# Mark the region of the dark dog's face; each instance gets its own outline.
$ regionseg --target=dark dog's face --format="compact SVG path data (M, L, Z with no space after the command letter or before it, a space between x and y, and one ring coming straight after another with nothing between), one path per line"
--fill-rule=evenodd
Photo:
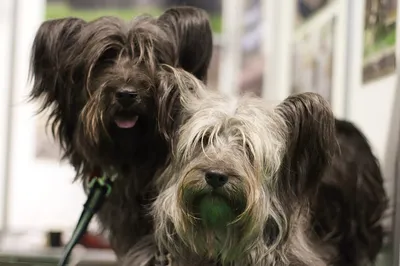
M128 23L113 17L104 17L88 23L75 17L44 22L39 29L35 39L32 51L32 75L34 79L34 87L31 93L31 99L44 98L42 109L52 108L49 121L52 127L53 133L59 140L64 149L64 154L79 171L86 172L97 166L104 168L110 167L117 168L123 165L132 165L145 162L150 165L156 161L164 161L168 148L168 142L162 135L169 128L158 117L162 111L159 103L163 88L160 84L164 66L183 68L192 73L199 79L205 81L206 75L212 52L212 38L211 31L206 13L199 9L187 7L171 8L158 18L145 16L139 17Z
M135 158L139 159L141 154L144 159L148 149L158 142L161 146L156 117L158 112L156 100L157 94L157 68L151 69L144 63L135 62L130 55L122 51L107 51L107 54L102 56L92 71L91 77L87 85L87 97L77 122L76 141L76 146L85 147L82 152L89 152L88 156L97 156L102 153L112 160L113 165L127 160L131 162Z
M157 227L156 238L166 249L178 257L184 257L191 252L212 259L218 258L227 263L234 262L254 261L266 257L286 241L292 217L316 190L323 169L329 160L334 144L334 122L332 113L320 96L313 94L303 94L289 98L276 107L269 107L262 99L246 97L231 99L217 93L207 91L187 74L175 72L177 84L181 84L180 99L182 106L182 124L176 137L174 156L171 165L162 175L160 181L161 192L153 206ZM304 234L305 229L301 228L295 234Z

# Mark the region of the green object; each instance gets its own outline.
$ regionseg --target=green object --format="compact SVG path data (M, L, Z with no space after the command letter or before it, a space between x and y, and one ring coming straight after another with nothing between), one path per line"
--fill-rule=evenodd
M98 178L94 178L90 181L89 186L90 190L94 185L96 183L100 183L98 184L102 187L106 187L107 192L106 193L106 197L108 197L110 195L112 188L110 184L106 182L108 178L104 175L102 177Z
M70 239L70 240L65 247L63 254L57 266L64 266L68 265L71 252L82 236L86 231L89 224L91 220L95 214L101 207L104 202L111 192L113 180L116 176L115 174L109 178L105 175L101 177L94 177L89 184L89 188L90 188L87 200L84 205L84 209L81 214L80 218Z
M158 16L162 14L163 10L158 7L143 8L125 9L103 9L81 10L75 9L64 3L48 3L46 10L46 20L53 19L57 19L67 17L77 17L85 20L86 21L91 21L102 16L114 16L119 17L124 20L128 21L137 16L144 14L148 14L154 16ZM221 15L210 15L210 20L211 26L214 32L220 33L222 28Z
M234 220L235 216L233 211L227 200L219 196L211 195L206 195L200 202L199 207L200 213L200 217L202 221L205 226L214 229L218 229L225 228L228 224Z

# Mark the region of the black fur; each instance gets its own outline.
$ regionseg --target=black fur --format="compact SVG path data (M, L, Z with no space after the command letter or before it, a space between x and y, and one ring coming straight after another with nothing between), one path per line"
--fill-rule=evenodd
M379 163L373 154L366 138L358 128L348 121L335 120L336 132L339 146L333 158L331 166L326 169L316 198L314 212L314 229L322 243L328 250L332 250L329 260L334 266L365 266L374 265L377 256L382 247L383 237L383 229L380 223L387 206L387 196L383 186L383 179Z
M163 88L160 84L165 70L163 64L175 68L182 68L192 73L199 79L206 81L206 74L212 53L212 36L207 14L203 10L190 7L169 8L161 17L140 16L127 23L115 17L105 17L89 22L76 18L68 18L46 21L39 28L32 47L31 69L34 85L30 95L31 100L41 100L42 105L39 111L47 110L51 113L48 122L51 126L53 135L61 143L64 158L68 159L76 171L76 178L84 181L95 172L113 171L119 174L112 194L98 216L105 230L109 231L111 243L118 256L121 256L143 236L151 232L153 227L151 219L145 215L145 206L155 197L151 188L155 173L163 168L169 153L169 144L163 133L169 126L157 117L162 112L159 98ZM128 91L132 98L127 106L122 105L118 94L122 91ZM118 121L133 121L137 118L136 125L122 129Z

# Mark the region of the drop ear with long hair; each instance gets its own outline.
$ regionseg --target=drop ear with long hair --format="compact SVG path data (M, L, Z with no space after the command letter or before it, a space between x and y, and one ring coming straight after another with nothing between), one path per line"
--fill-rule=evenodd
M281 168L282 175L281 179L285 188L290 188L291 193L295 193L297 196L313 194L319 183L326 168L330 163L337 145L335 133L335 120L328 102L323 99L323 97L315 93L303 93L290 96L277 106L276 110L286 124L288 132L287 141L287 152Z
M74 129L75 124L78 118L78 114L76 106L78 104L80 89L73 84L73 76L68 64L74 56L73 49L80 31L86 22L77 18L65 18L63 19L50 20L42 23L37 32L34 40L31 55L30 75L33 80L33 87L30 93L30 100L41 100L41 105L39 112L46 110L50 111L48 122L51 126L53 136L57 138L67 153L70 152Z
M175 7L167 9L159 18L158 20L161 26L174 38L175 42L177 58L177 65L174 67L180 67L191 73L197 78L206 83L207 77L207 73L212 56L213 44L212 31L207 13L203 10L198 8L182 6L183 7Z

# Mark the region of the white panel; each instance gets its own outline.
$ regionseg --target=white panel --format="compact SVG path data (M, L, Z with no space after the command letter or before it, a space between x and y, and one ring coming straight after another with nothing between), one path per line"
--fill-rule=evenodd
M241 62L241 41L244 11L244 0L222 0L222 43L223 49L221 50L219 84L218 86L219 90L227 94L233 94L237 93L238 87L238 78Z
M333 70L332 87L332 108L337 119L344 118L345 114L346 106L346 97L345 78L345 74L348 70L346 66L346 52L348 39L347 36L347 22L348 2L354 2L356 1L341 0L337 0L337 5L336 26L334 32Z
M296 1L290 0L282 0L278 1L274 0L264 0L263 3L264 14L272 16L267 21L272 24L266 27L271 30L269 36L264 36L264 49L271 49L271 53L265 54L268 56L264 73L264 80L263 97L273 101L279 101L284 99L290 94L291 88L291 73L292 47L294 24ZM272 41L272 44L267 43Z
M400 113L400 54L400 1L397 0L397 8L396 31L396 90L395 97L398 97L395 101L394 108L393 117L397 117L396 125L392 126L390 130L393 130L397 136L396 142L397 146L397 153L395 157L391 160L394 166L394 170L393 177L395 181L395 186L394 213L395 217L393 229L394 243L393 242L394 247L393 250L395 254L393 254L394 265L400 265L400 175L399 177L400 171L400 120L399 122L400 117L399 113Z
M10 121L9 116L9 110L11 105L10 100L10 94L11 92L10 87L12 44L13 43L12 36L13 16L14 12L13 8L15 0L2 0L0 3L0 59L0 217L5 217L4 213L6 208L6 202L5 195L7 194L5 190L8 170L8 141L9 125ZM4 219L0 219L0 230L3 228Z
M263 29L266 29L267 34L262 34L262 49L264 62L265 62L263 70L263 78L262 97L266 98L269 97L275 98L273 94L275 88L274 69L275 64L276 60L276 54L274 51L274 47L275 43L272 38L276 35L276 31L279 31L277 17L277 9L279 8L278 1L274 0L262 0L262 24Z
M346 118L350 118L351 114L356 106L352 104L356 93L361 86L362 75L363 53L364 46L363 39L364 34L363 30L364 28L365 0L358 1L348 1L348 22L347 24L348 28L347 35L348 43L347 41L346 68L345 86L346 94Z
M69 229L74 225L79 214L84 198L84 194L80 185L71 183L74 173L71 167L55 162L43 162L35 158L35 119L34 114L36 107L26 102L27 96L32 85L27 82L29 66L30 52L35 34L44 17L45 5L45 0L18 0L17 25L15 29L16 39L14 59L15 63L12 71L14 85L12 89L15 94L12 112L13 125L12 130L11 171L9 191L8 220L10 230L29 230L36 229L40 230L57 229Z

